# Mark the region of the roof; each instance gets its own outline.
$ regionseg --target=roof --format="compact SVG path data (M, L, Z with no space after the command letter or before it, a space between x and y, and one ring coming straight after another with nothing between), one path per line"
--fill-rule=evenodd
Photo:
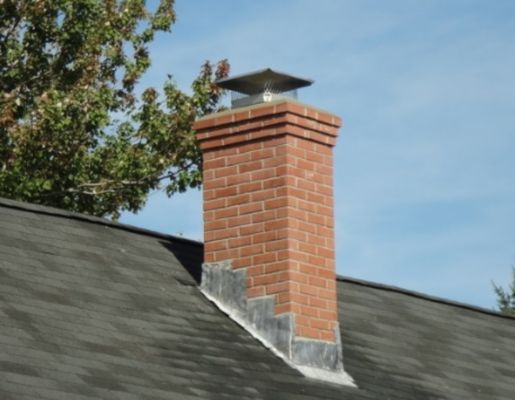
M0 199L0 398L5 399L208 399L489 399L515 399L515 319L490 311L433 298L391 287L340 277L338 281L340 316L345 368L358 385L358 389L319 382L302 376L269 351L204 297L197 288L203 249L200 243L67 212Z

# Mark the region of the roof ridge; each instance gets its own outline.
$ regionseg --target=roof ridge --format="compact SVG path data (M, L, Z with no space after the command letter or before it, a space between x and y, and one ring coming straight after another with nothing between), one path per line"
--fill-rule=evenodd
M337 280L382 290L399 293L413 297L441 304L452 306L501 318L515 321L515 316L504 314L500 312L482 307L440 297L408 289L403 288L393 285L384 284L341 275L337 275Z
M116 222L103 218L60 209L53 207L29 203L0 197L0 207L10 208L40 214L66 218L76 220L88 222L101 225L109 226L113 228L120 229L140 234L171 240L180 241L194 245L203 245L203 242L183 237L159 232L144 228L138 227L133 225Z

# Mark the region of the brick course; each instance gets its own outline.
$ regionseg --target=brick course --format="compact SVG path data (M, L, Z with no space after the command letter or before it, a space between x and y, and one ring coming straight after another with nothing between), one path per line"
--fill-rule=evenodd
M300 337L335 342L334 329L337 323L333 218L333 168L332 151L341 121L338 117L295 102L285 101L277 103L269 103L212 115L198 121L195 125L204 160L204 197L205 263L232 259L234 268L247 268L247 294L249 298L270 295L275 295L276 314L291 313L295 315L296 335Z

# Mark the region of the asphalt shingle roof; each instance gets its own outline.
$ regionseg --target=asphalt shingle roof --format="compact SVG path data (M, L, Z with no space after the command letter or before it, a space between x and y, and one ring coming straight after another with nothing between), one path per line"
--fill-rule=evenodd
M345 367L360 388L344 387L308 379L289 367L208 301L198 289L202 244L84 216L7 200L0 200L0 399L64 399L69 400L112 399L285 399L298 400L321 399L515 399L515 319L502 317L498 314L379 285L343 278L338 281L340 315Z

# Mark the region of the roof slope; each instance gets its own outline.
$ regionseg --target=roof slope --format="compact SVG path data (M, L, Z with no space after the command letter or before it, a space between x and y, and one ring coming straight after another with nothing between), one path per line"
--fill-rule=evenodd
M377 398L411 399L515 399L515 319L484 310L393 288L353 280L339 281L339 305L345 367L357 384L384 396Z
M202 244L107 222L103 220L0 199L0 399L13 399L233 399L511 399L515 397L515 320L414 295L394 289L346 279L338 281L345 366L361 389L356 389L317 382L303 377L280 360L220 311L199 292L197 283L202 253Z

